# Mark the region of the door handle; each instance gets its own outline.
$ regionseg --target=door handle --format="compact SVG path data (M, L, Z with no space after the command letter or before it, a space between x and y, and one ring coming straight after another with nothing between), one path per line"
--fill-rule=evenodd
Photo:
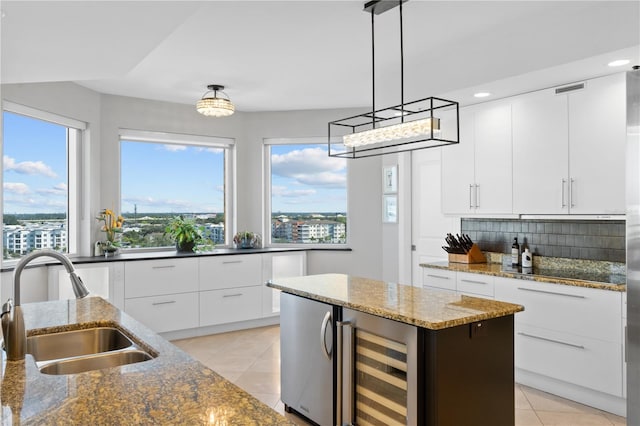
M518 287L518 290L526 291L531 292L547 294L552 295L562 296L581 299L586 299L586 297L582 295L577 295L565 293L551 291L532 289L528 288Z
M561 182L561 206L563 209L566 205L565 200L565 187L566 179L562 179Z
M176 303L176 301L174 300L170 301L160 302L153 302L152 305L153 306L163 305Z
M540 336L530 334L522 332L518 332L518 334L522 336L553 343L555 343L579 349L585 349L584 345L579 345L572 343Z
M343 361L344 363L343 354L343 327L346 326L351 327L351 322L347 321L336 321L336 351L337 355L336 362L337 377L336 390L336 425L342 426L343 408ZM348 389L350 406L353 406L353 393L352 389ZM349 352L351 358L354 352L352 346L352 342L349 345ZM350 369L353 361L350 358ZM349 380L349 384L352 385L352 380ZM349 378L353 375L349 374ZM347 424L351 424L350 420Z
M479 196L479 184L476 184L475 187L476 188L475 193L475 197L476 199L475 204L475 208L479 208L480 207Z
M469 184L469 208L472 209L473 207L472 195L473 189L473 185L471 184Z
M324 355L328 360L331 360L331 355L330 351L326 348L326 330L329 323L331 319L331 312L327 311L324 317L321 325L320 336L321 348Z
M570 179L569 190L569 201L570 207L575 207L575 205L573 201L573 188L575 180L572 178Z

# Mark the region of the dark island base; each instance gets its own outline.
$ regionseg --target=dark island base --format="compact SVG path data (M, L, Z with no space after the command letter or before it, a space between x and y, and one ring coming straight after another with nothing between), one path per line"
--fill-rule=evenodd
M462 425L489 426L513 426L515 422L514 391L514 338L513 315L487 320L440 330L418 329L418 347L424 355L424 362L418 364L418 377L423 385L418 387L418 424L429 426L458 426Z

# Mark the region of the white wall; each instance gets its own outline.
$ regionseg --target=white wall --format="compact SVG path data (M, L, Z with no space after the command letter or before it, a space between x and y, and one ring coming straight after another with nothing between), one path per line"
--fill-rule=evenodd
M236 139L237 229L263 230L263 154L262 143L264 138L325 137L328 121L359 113L355 110L332 110L249 113L238 112L230 117L218 119L202 116L196 112L194 106L110 95L102 95L72 83L41 83L35 84L3 85L2 90L3 99L89 123L91 137L86 154L87 166L84 171L89 202L83 220L86 231L83 235L82 254L91 255L91 243L100 237L97 223L93 218L101 208L117 206L119 201L119 139L118 132L120 128L226 137ZM382 279L383 239L381 229L381 157L366 159L350 160L348 175L348 245L353 251L312 251L308 257L308 273L340 272Z

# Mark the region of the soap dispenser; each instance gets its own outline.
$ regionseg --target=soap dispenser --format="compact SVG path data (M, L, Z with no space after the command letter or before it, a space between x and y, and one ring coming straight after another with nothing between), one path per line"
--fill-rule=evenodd
M528 247L527 247L522 254L522 267L525 268L531 268L532 266L533 260L533 256Z
M520 249L517 238L518 237L514 238L514 243L512 244L511 255L511 260L512 266L517 266L519 263L519 259Z

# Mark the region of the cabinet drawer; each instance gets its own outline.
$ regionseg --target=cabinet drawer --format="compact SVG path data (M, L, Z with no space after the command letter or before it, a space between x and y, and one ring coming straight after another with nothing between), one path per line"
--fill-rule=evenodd
M255 319L262 317L262 286L255 286L230 289L206 291L200 293L200 325L204 326Z
M199 266L200 280L200 290L210 290L261 285L262 284L262 256L259 254L243 255L218 256L207 258L201 258Z
M455 291L456 289L456 272L442 269L428 268L423 268L423 287L431 287Z
M516 326L515 345L515 363L517 368L533 372L616 396L622 396L622 370L620 364L622 345L618 343L608 342L557 332L521 324Z
M458 272L456 281L457 287L457 291L467 294L486 296L493 298L494 296L494 276L479 274Z
M556 284L551 284L514 279L495 277L496 286L495 299L522 305L526 309L515 316L516 322L555 331L564 332L579 336L619 343L621 342L621 293L619 292Z
M148 297L129 299L125 299L125 312L144 324L156 332L163 332L193 328L198 327L199 316L198 313L198 292L187 293Z
M125 298L131 298L190 292L198 290L198 278L197 259L174 259L168 260L159 260L128 262L125 262L124 270L125 282Z

